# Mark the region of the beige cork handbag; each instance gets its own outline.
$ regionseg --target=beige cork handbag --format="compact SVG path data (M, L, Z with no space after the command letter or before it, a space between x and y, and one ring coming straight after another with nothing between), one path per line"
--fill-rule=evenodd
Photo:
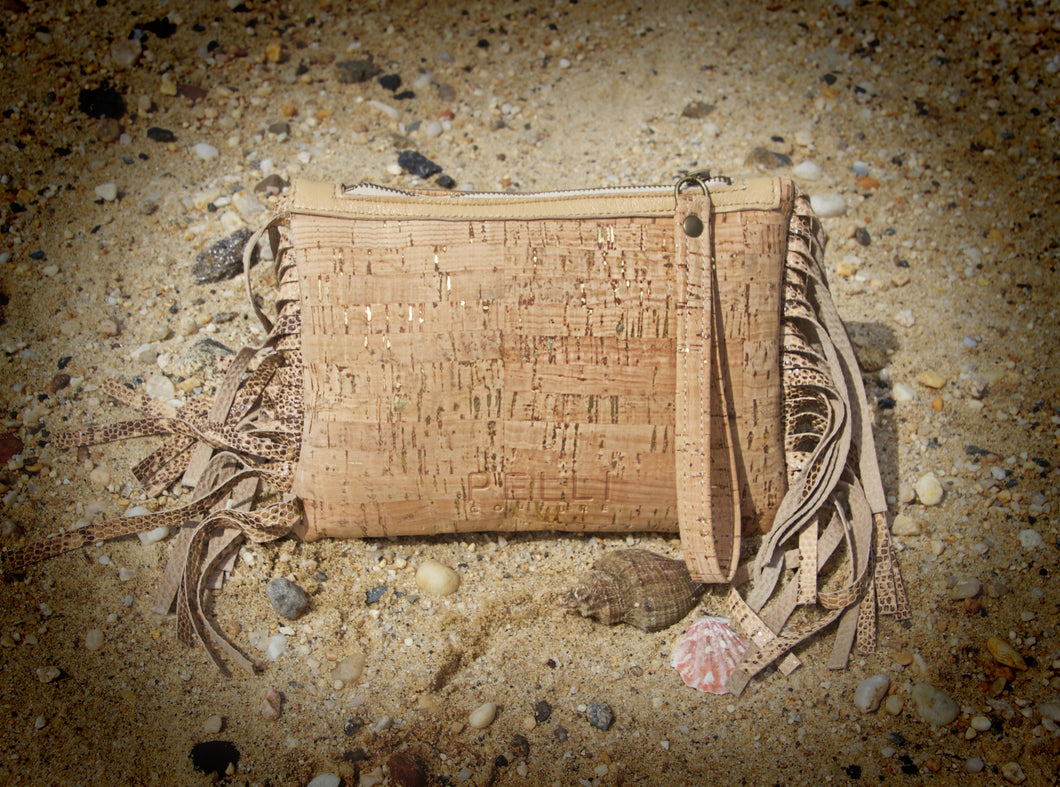
M730 584L730 613L753 644L729 685L737 694L754 674L779 659L784 672L798 665L791 648L839 619L832 666L843 667L856 633L860 649L874 647L876 612L908 615L889 537L867 403L853 351L829 294L822 266L824 235L805 198L785 177L736 182L693 172L673 186L515 194L412 192L297 181L272 220L246 244L246 270L261 238L270 242L278 287L274 319L253 306L269 337L237 354L213 400L173 409L109 382L105 390L144 413L140 420L60 434L54 444L69 447L149 434L167 437L133 472L154 493L180 481L194 488L194 502L182 508L70 530L3 554L5 574L73 548L167 524L181 529L154 608L167 613L176 602L180 638L251 670L255 665L221 635L200 604L209 577L243 537L262 542L292 534L305 540L486 531L679 532L688 569L699 582ZM741 563L743 541L758 545Z

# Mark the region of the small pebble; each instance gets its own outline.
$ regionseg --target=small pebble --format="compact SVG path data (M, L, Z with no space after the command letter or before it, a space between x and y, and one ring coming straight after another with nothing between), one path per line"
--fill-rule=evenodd
M223 717L218 714L213 714L203 723L203 729L204 733L211 735L219 733L223 726Z
M110 57L113 64L120 68L127 68L133 65L139 57L142 51L142 45L139 39L133 38L116 39L111 45L110 50Z
M282 707L282 696L277 689L270 687L265 694L259 706L259 713L266 721L275 721L280 718Z
M890 680L888 676L883 674L878 674L860 682L855 691L853 701L855 706L863 713L875 712L879 707L881 702L886 695L890 687Z
M362 675L366 661L365 655L361 653L355 653L345 657L339 661L331 672L330 677L333 682L340 681L346 686L352 685L358 681Z
M437 164L416 151L410 150L405 150L399 154L397 162L400 167L414 176L425 179L441 172L443 168Z
M1060 694L1037 704L1037 709L1041 716L1054 722L1060 722Z
M900 714L904 706L903 700L898 695L889 695L884 703L884 708L889 715L896 716Z
M137 536L143 546L148 546L165 539L169 535L170 531L168 526L163 525L144 532L138 533Z
M992 724L991 720L987 717L982 715L976 715L971 718L969 723L972 728L977 731L982 732L988 731L991 728Z
M244 248L251 235L250 229L241 228L199 253L192 269L192 275L198 284L212 283L233 278L243 272L243 254Z
M277 634L268 638L265 650L265 658L270 661L276 661L286 652L287 644L287 638L282 634Z
M911 328L916 324L916 320L912 310L906 309L898 312L893 316L894 322L901 327L906 328Z
M458 589L460 582L459 575L451 568L435 560L429 559L423 562L417 570L415 579L417 587L426 592L434 595L445 596L450 595Z
M144 389L147 396L157 401L168 402L176 397L176 388L173 382L169 378L164 375L158 374L153 374L148 376L145 382Z
M546 700L540 700L534 704L534 718L537 723L542 723L546 721L550 718L552 711L551 705Z
M950 600L961 600L975 597L980 592L981 586L980 581L974 577L958 580L950 592Z
M469 715L468 722L470 726L476 729L483 729L489 726L493 721L497 713L498 708L496 704L491 702L487 702L478 707Z
M414 756L406 751L393 753L388 760L388 768L391 779L399 787L425 787L428 783L427 776L423 768Z
M912 692L912 697L918 712L923 720L935 726L945 726L951 723L956 719L960 709L956 702L947 694L927 683L919 682L914 685Z
M1023 548L1028 549L1036 549L1041 546L1043 542L1043 538L1040 533L1033 529L1024 529L1019 531L1018 538Z
M815 194L811 196L811 208L820 218L841 216L847 212L847 205L842 195L831 193L821 195Z
M1027 664L1021 655L1008 643L999 637L992 636L987 639L987 649L998 662L1006 666L1021 670L1027 670Z
M36 676L41 683L49 683L55 680L62 674L60 669L54 666L44 666L36 669Z
M104 636L102 631L98 629L91 629L86 633L84 645L87 651L97 651L104 645Z
M819 180L822 174L821 168L815 163L808 161L803 161L793 167L792 171L792 175L803 180L814 181Z
M308 783L307 787L340 787L342 780L340 776L330 773L324 773L316 776Z
M908 402L916 400L917 396L914 389L906 383L899 382L894 384L892 391L893 397L896 402Z
M376 603L381 600L387 591L387 585L378 585L365 592L365 601L366 605L371 605Z
M946 382L946 378L937 372L932 370L924 370L917 378L918 382L927 387L934 389L942 388Z
M1001 773L1005 780L1013 784L1021 784L1026 780L1026 776L1021 767L1016 761L1011 761L1002 765L1001 769Z
M433 138L440 136L443 130L442 124L437 121L431 120L424 125L423 130L426 137Z
M983 760L978 757L970 757L965 761L964 770L969 773L978 773L982 772L985 766Z
M212 145L202 142L204 143L199 143L194 146L194 152L201 160L208 161L217 158L219 154L218 149Z
M614 715L612 710L608 704L601 702L593 702L588 705L586 709L586 715L591 725L596 728L602 730L608 730L612 725L614 721Z
M161 143L170 143L176 141L176 136L171 130L159 127L149 127L146 133L149 140Z
M891 530L893 534L900 537L911 537L920 535L922 532L922 526L919 522L904 514L899 514L894 517Z
M939 504L943 497L943 488L941 483L933 473L929 472L919 478L915 484L914 489L921 504L927 506L934 506Z
M107 202L114 201L117 196L117 185L112 182L108 182L96 186L94 190L97 197Z

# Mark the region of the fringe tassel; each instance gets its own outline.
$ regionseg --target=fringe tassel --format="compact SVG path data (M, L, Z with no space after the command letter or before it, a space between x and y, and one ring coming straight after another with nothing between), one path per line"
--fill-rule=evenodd
M877 612L907 619L910 613L888 532L885 497L875 452L868 406L853 349L830 295L823 269L824 233L804 194L798 194L790 225L785 281L783 378L785 405L785 448L790 483L772 528L763 540L749 573L753 586L745 598L732 586L728 598L731 615L752 644L728 682L728 690L738 696L757 673L778 660L785 674L799 664L789 651L839 620L829 668L844 669L856 637L859 651L871 651L875 646ZM823 583L822 574L831 563L841 562L837 589ZM798 606L813 609L810 621L795 625L790 619Z

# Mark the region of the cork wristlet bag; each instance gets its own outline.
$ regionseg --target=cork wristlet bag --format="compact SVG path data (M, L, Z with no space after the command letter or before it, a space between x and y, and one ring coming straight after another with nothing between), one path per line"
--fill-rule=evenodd
M831 666L843 667L856 633L861 649L874 645L876 612L908 614L887 532L886 507L860 374L820 268L825 238L805 199L786 178L728 183L697 172L675 186L521 194L439 194L297 181L271 222L247 243L245 268L263 236L273 251L278 288L275 318L251 302L269 337L237 354L213 400L173 409L111 382L104 389L145 414L140 420L60 434L55 445L71 447L145 434L167 435L162 445L133 471L154 494L181 480L196 490L185 508L69 530L4 554L4 574L70 549L167 524L181 529L154 607L167 613L176 603L180 638L250 669L255 666L222 636L200 607L208 578L242 539L415 536L448 532L540 530L680 533L687 566L697 581L730 584L729 608L752 645L729 685L737 694L754 674L777 659L785 672L798 665L791 648L839 619ZM741 542L751 536L758 554L741 564Z

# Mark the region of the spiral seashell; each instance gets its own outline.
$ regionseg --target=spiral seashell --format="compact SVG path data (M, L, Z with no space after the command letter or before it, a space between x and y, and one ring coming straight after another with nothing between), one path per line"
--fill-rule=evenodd
M675 560L642 549L624 549L605 554L559 601L559 605L576 611L586 617L592 617L607 625L624 622L649 632L666 628L681 620L695 607L706 586L693 581L683 561Z

